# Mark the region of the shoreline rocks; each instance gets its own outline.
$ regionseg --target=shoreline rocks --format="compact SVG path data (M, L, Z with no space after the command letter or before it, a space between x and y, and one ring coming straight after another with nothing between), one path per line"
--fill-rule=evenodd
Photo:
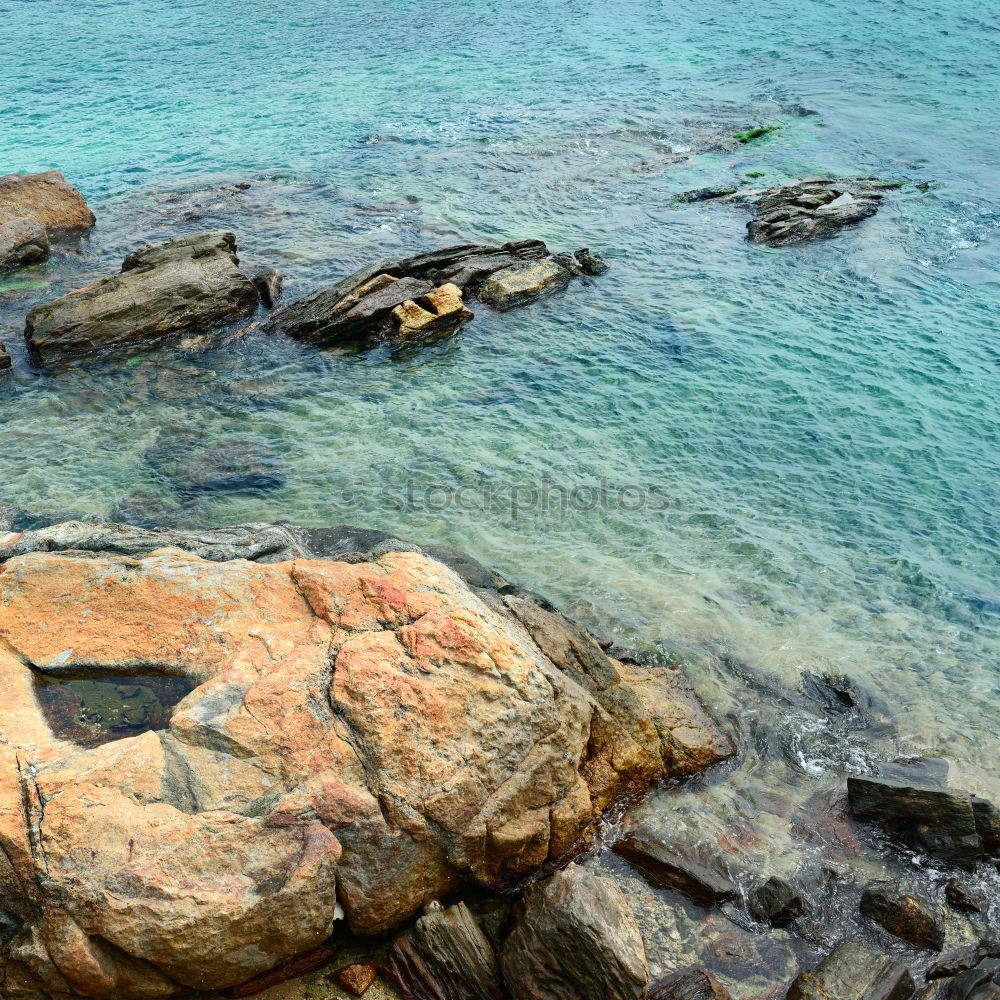
M41 225L49 237L77 234L90 229L97 220L77 188L68 182L59 170L33 174L10 174L0 177L0 226L18 218L27 218Z
M51 256L51 247L48 235L44 227L34 219L23 217L15 217L0 224L0 274L11 271L30 264L43 262Z
M415 545L379 532L280 525L175 532L71 523L0 538L0 866L7 942L0 950L0 973L8 1000L72 996L165 998L238 986L321 946L342 912L353 932L373 935L400 925L427 903L470 885L502 890L545 864L558 864L589 843L602 812L658 779L724 757L727 744L675 671L647 670L639 696L631 673L574 624L500 582L475 589ZM194 684L164 727L86 749L55 738L32 693L38 672L52 678L97 674L126 677L130 690L145 675L183 676Z
M25 337L32 352L44 361L87 353L111 347L122 347L187 331L209 329L254 312L261 298L255 285L239 271L235 237L232 232L220 231L179 238L138 250L125 258L120 273L97 281L53 301L33 308L26 318Z

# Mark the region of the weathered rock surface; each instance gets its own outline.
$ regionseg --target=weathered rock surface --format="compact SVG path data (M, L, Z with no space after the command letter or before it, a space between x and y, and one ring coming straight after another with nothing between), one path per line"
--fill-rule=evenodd
M924 852L959 866L968 868L974 865L983 852L982 840L978 831L971 796L966 792L896 778L849 776L847 783L849 805L855 818L880 825L896 840L915 850Z
M945 929L940 917L927 902L906 894L893 891L890 887L874 886L865 890L861 898L860 907L861 913L876 922L893 935L919 948L939 952L944 945Z
M346 992L352 996L359 997L363 996L374 983L378 974L377 967L371 963L350 965L338 970L334 975L338 985Z
M736 885L725 876L683 853L646 836L640 835L630 835L614 844L613 850L638 868L648 880L659 886L677 890L703 906L710 907L735 898L738 893Z
M48 259L51 253L51 248L49 238L44 227L34 219L23 217L17 217L0 224L0 273L11 271L30 264L41 262Z
M913 979L906 967L886 956L870 950L855 942L846 942L839 945L812 970L800 973L787 992L787 1000L908 1000L916 990Z
M949 879L945 886L945 897L948 903L952 908L968 912L985 913L986 909L985 901L970 887L958 879Z
M139 250L125 258L121 273L98 281L31 310L26 321L26 340L36 353L44 360L124 346L191 330L204 330L252 313L257 308L260 293L251 281L239 271L235 237L231 232L220 231L180 238Z
M416 1000L505 1000L500 986L497 957L491 944L475 919L463 902L445 910L434 902L408 932L396 939L386 962L385 977L406 997Z
M702 969L692 969L674 974L656 982L650 986L646 1000L729 1000L729 993L711 974Z
M452 327L473 317L462 300L465 293L480 291L480 299L502 309L566 285L571 274L553 258L542 241L526 241L493 246L465 244L397 260L382 260L336 283L313 292L277 310L264 325L264 332L281 333L322 347L355 340L375 342L405 340L429 330ZM576 257L581 273L597 274L608 268L601 258L582 249Z
M514 1000L592 1000L598 996L607 1000L639 1000L645 996L649 975L643 942L625 896L612 882L579 866L572 866L527 889L521 913L503 948L501 962L506 986Z
M5 1000L75 997L161 998L240 985L319 947L330 935L341 906L353 931L374 934L401 924L427 903L470 883L498 889L587 842L599 814L617 799L698 760L714 759L725 742L675 674L644 676L641 697L628 670L605 656L596 642L551 611L526 629L507 602L531 602L487 587L474 593L454 572L401 539L360 529L301 529L282 524L180 533L77 523L0 536L0 893L4 918L0 968ZM192 686L163 728L87 749L55 735L32 692L39 670L54 678L97 673L139 682L142 675L184 677ZM573 874L542 891L569 906L583 898L589 911L615 893ZM622 985L643 980L631 924L621 916L615 945ZM606 940L609 913L598 928L567 918L579 940ZM528 903L539 929L556 926ZM683 756L673 745L684 728ZM694 746L701 726L707 746Z
M768 190L757 199L755 218L746 225L750 242L779 247L833 235L843 228L857 223L877 213L883 195L870 178L811 180Z
M40 224L50 236L83 232L93 226L96 220L79 191L67 182L59 170L33 174L11 174L0 177L0 225L17 218L30 218Z
M972 807L976 828L981 840L984 853L996 857L1000 857L1000 809L988 800L972 796Z

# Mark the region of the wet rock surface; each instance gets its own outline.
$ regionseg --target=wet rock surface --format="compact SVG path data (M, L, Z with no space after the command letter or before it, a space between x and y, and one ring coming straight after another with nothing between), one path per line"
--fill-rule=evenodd
M849 178L845 179L809 180L766 191L755 200L755 218L747 224L748 239L752 242L781 247L830 236L877 213L883 195L877 183L871 178Z
M8 352L4 343L0 340L0 376L9 371L12 367L12 360Z
M322 346L356 340L376 342L409 339L425 330L465 322L473 316L464 304L465 295L478 292L480 300L500 308L509 308L566 286L571 276L540 241L523 241L494 246L464 244L401 259L380 261L334 284L300 298L276 311L264 325L264 330ZM608 267L602 259L583 250L577 257L582 273L597 274Z
M702 969L693 969L668 976L651 984L647 996L647 1000L730 1000L728 992L711 974Z
M49 236L79 233L91 228L96 220L79 191L67 181L59 170L33 174L11 174L0 177L0 226L18 218L32 219L43 227Z
M47 260L51 254L51 247L48 235L44 227L34 219L23 217L16 217L0 224L0 274L25 266Z
M939 914L925 901L884 886L874 886L865 890L861 898L860 912L881 926L891 934L917 947L932 951L940 951L944 944L945 930Z
M501 962L507 987L514 1000L586 1000L597 996L613 1000L640 1000L645 996L649 975L642 938L623 894L610 880L573 865L544 882L531 886L525 894L523 908L503 948Z
M674 673L645 678L657 691L637 696L629 670L606 656L594 639L551 611L543 636L564 667L553 661L496 589L473 592L458 575L408 542L376 531L263 526L183 532L76 523L0 536L0 846L8 942L0 953L5 996L12 1000L66 997L173 997L260 982L323 945L341 911L354 932L373 934L398 926L430 902L471 884L497 891L590 842L599 816L621 798L673 773L672 731L683 728L688 761L714 758L724 739ZM519 956L507 976L544 975L519 957L549 933L554 955L571 939L594 945L562 979L589 982L606 973L624 996L641 996L646 980L641 941L610 883L576 872L539 885L504 952ZM136 673L185 678L194 688L172 711L166 727L85 750L57 738L34 697L36 671L70 679L99 671L119 679L128 699ZM705 754L695 754L697 730L704 732Z
M784 927L805 913L805 905L797 889L783 879L773 876L750 892L748 899L748 908L755 919L775 927Z
M811 971L801 973L788 988L787 1000L908 1000L915 991L915 985L909 972L901 963L853 942L846 942L839 945Z
M637 834L626 837L614 844L614 851L637 867L647 878L660 886L677 890L703 906L710 907L735 898L738 893L736 885L727 877L672 847L659 843L648 835Z
M252 313L258 306L260 296L254 284L239 271L235 237L231 232L217 231L173 240L139 250L126 257L119 274L106 278L29 311L24 334L33 352L44 361L80 355L109 348L119 348L193 330L202 332Z

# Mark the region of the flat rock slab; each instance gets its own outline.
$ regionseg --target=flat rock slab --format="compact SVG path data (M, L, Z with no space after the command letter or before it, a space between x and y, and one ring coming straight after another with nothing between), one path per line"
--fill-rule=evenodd
M231 232L219 231L184 237L139 250L125 258L121 272L30 310L26 322L26 338L31 349L44 361L90 353L110 348L119 348L192 330L204 331L252 313L260 303L257 287L239 271L235 237Z
M59 170L33 174L10 174L0 178L0 225L16 218L25 217L35 220L52 236L80 233L92 227L96 220L79 191L65 179Z
M501 890L591 841L596 820L606 808L672 773L669 727L691 707L676 703L676 679L638 698L624 669L562 618L534 638L492 589L488 600L417 546L382 532L269 525L176 532L73 523L0 536L0 773L0 886L3 890L0 964L5 1000L65 1000L69 996L178 998L188 990L235 989L320 948L342 913L354 933L381 934L467 884ZM57 678L91 673L129 681L137 675L183 677L192 687L162 728L89 748L55 736L33 693L38 672ZM623 923L619 961L624 983L639 979L634 938ZM615 889L573 886L569 895L595 906ZM609 933L603 902L600 927L581 923L580 940Z
M570 272L557 261L551 258L514 265L495 273L481 285L478 294L480 300L498 309L507 310L564 288L571 278Z
M906 967L890 958L853 942L846 942L839 945L812 970L800 973L788 989L787 1000L909 1000L915 991L915 983Z
M501 962L507 988L514 1000L640 1000L645 996L649 978L644 946L635 918L621 890L608 879L575 865L526 890L522 912L503 947Z
M748 239L752 242L778 247L830 236L873 215L878 211L883 195L876 182L871 179L838 179L811 180L766 191L755 202L755 218L747 224Z
M614 851L638 868L650 881L659 886L677 890L704 907L714 906L735 898L739 892L736 885L728 878L680 852L641 835L633 835L624 838L613 845Z
M927 902L906 894L893 891L890 887L873 886L866 890L862 895L860 906L861 913L881 926L891 934L919 948L937 952L942 949L945 938L945 929L940 916Z
M48 259L51 253L49 237L44 227L34 219L23 217L17 217L0 224L0 273L11 271L27 265L42 262Z

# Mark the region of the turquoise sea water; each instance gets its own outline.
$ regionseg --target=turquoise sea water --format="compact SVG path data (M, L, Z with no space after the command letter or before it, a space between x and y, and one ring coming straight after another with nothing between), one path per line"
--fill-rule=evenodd
M802 669L851 674L887 701L899 718L901 748L950 757L955 782L996 795L1000 688L1000 100L1000 25L984 0L620 3L418 0L272 2L0 0L0 173L60 168L85 193L100 222L91 236L46 264L0 281L0 335L15 356L16 374L0 387L0 501L56 516L135 513L176 524L262 520L362 524L464 549L631 644L666 639L689 655L699 687L722 711L740 708L710 654L726 651L794 685ZM139 242L224 226L235 230L245 259L279 265L291 297L382 255L456 242L541 237L560 250L589 246L606 254L614 270L529 309L504 315L485 310L455 337L418 349L326 352L258 336L193 355L168 346L47 375L31 368L18 339L28 307L112 270ZM876 218L830 242L777 251L745 244L743 210L726 204L675 205L672 194L709 183L768 185L831 171L931 182L891 194ZM209 443L238 440L281 461L286 482L269 493L180 498L145 457L159 436L195 430ZM734 153L697 153L701 138L761 123L783 129Z

